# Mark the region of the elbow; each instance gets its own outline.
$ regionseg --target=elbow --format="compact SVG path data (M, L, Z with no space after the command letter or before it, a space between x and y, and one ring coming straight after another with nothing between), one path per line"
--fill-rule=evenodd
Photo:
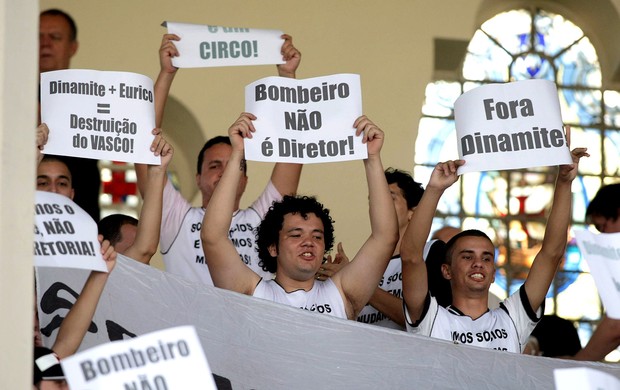
M221 239L227 239L227 237L220 238L216 235L212 229L210 229L206 228L204 224L200 234L200 235L203 248L212 246L213 245Z
M158 248L158 245L156 244L150 244L144 249L143 254L144 257L149 259L153 257L156 253Z

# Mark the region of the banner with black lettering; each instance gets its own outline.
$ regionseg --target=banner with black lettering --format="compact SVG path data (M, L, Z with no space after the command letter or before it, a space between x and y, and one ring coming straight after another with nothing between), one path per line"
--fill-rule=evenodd
M63 70L41 73L41 113L42 121L51 129L44 153L88 158L159 165L161 160L150 151L150 146L153 139L152 131L155 126L153 83L151 79L145 76L133 73L87 70Z
M212 372L231 381L233 389L359 389L436 388L440 382L442 389L485 388L518 389L553 388L553 369L588 365L620 377L620 368L616 365L546 358L482 349L342 319L283 305L196 283L131 260L120 258L109 278L88 332L82 344L82 349L116 340L121 340L180 325L193 325L196 329ZM88 275L84 270L38 268L37 273L38 308L44 344L49 347L53 344L60 323L75 301Z
M557 90L554 83L546 80L526 80L508 83L484 85L464 93L455 101L455 123L457 136L459 157L467 162L459 168L458 173L513 169L558 165L572 163L564 132Z
M172 58L173 66L181 68L212 67L250 65L280 64L284 63L281 53L281 48L284 41L282 31L217 26L170 22L163 22L168 29L168 33L177 35L182 39L174 42L180 56Z
M54 267L77 268L107 272L107 267L100 251L101 246L98 240L98 227L92 217L66 196L50 192L36 191L35 203L34 248L35 266L42 267Z
M108 390L115 389L123 390L128 389L216 389L215 384L195 328L191 326L182 326L149 333L132 339L103 344L68 357L60 361L70 389Z
M256 130L252 139L245 139L245 157L249 160L273 162L314 163L367 159L367 147L362 142L362 135L355 136L354 122L362 113L361 85L359 75L351 74L338 74L334 75L301 80L278 77L269 77L256 81L245 88L245 109L257 117L254 123Z
M606 233L596 234L587 230L580 230L575 232L575 236L581 253L587 262L591 273L593 277L608 317L616 319L620 319L620 233Z

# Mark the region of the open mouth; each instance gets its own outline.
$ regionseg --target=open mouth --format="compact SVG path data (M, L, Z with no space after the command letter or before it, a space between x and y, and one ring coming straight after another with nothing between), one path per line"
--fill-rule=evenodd
M474 274L470 274L470 278L471 278L477 281L483 281L484 279L484 275L480 273L472 273Z

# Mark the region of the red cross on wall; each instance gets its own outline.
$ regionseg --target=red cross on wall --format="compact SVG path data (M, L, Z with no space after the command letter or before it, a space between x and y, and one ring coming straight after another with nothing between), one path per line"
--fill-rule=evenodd
M103 183L103 192L112 196L112 203L125 203L127 195L136 195L137 191L137 187L136 183L128 182L126 180L126 174L124 170L114 170L112 166L112 180ZM126 165L126 162L113 162L113 165L120 166Z

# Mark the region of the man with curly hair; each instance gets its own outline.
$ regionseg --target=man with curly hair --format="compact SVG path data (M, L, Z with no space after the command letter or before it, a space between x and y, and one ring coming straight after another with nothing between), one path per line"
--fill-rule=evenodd
M396 216L380 157L384 136L383 132L365 116L358 118L353 125L368 148L368 158L364 160L369 192L371 234L350 265L325 281L316 280L315 275L334 242L333 224L329 212L313 197L287 196L280 202L275 202L267 213L258 229L257 243L262 267L266 270L277 273L274 280L266 280L238 261L238 256L232 243L228 237L228 229L234 209L234 198L245 163L243 138L251 138L255 130L252 121L257 118L245 112L229 129L232 151L229 161L206 209L203 224L210 227L201 231L201 239L211 275L215 286L269 300L342 318L354 319L367 302L377 286L398 241L398 228Z

